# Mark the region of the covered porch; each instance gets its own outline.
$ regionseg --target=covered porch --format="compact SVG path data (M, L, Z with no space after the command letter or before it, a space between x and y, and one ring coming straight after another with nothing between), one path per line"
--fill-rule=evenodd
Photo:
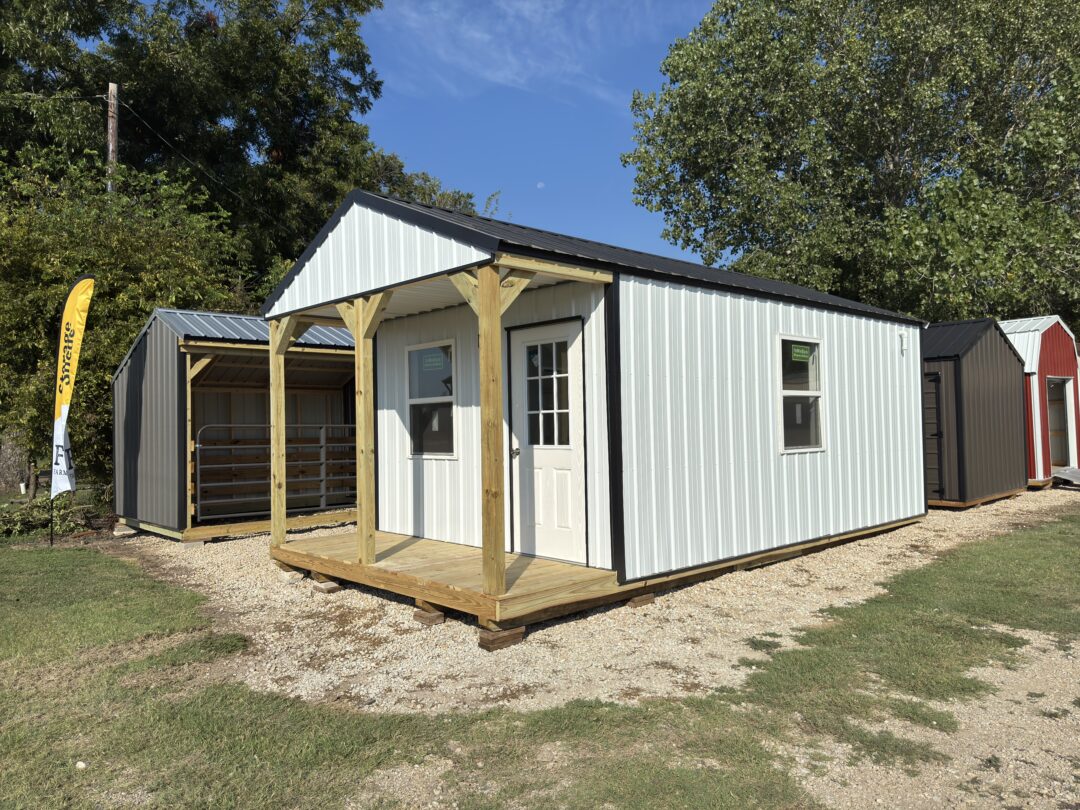
M475 615L481 626L481 646L492 649L520 638L523 625L644 591L643 585L620 586L615 571L509 552L506 532L508 500L503 479L508 456L504 438L504 314L525 290L561 284L608 285L614 277L609 272L498 252L489 259L336 301L317 301L276 318L270 315L271 556L281 566L311 573L314 578L344 580L382 589L415 599L420 612L437 616L444 608ZM481 541L478 546L380 531L377 521L376 404L374 394L375 340L384 321L464 305L475 315L478 333L479 376L478 380L479 442ZM354 336L357 499L357 529L346 534L289 539L285 519L288 494L285 471L285 356L296 339L315 324L347 327ZM395 481L379 480L378 487L395 487Z

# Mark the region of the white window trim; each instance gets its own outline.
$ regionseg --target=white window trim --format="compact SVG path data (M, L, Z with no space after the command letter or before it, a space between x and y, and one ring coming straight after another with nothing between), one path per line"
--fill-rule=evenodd
M407 458L418 460L454 460L458 459L459 439L459 409L457 404L458 382L457 370L459 360L455 338L447 338L407 346L404 357L405 369L405 413L407 452ZM411 406L415 404L429 404L450 402L454 427L453 445L454 449L451 453L414 453L412 443ZM444 346L449 346L451 350L451 384L453 392L451 396L414 398L410 396L411 371L410 366L410 356L413 351Z
M776 386L778 393L776 411L777 438L780 455L799 455L825 452L827 445L825 410L825 392L827 385L825 356L826 357L825 341L821 338L785 333L778 333L775 352ZM787 396L817 396L818 406L820 445L813 447L801 447L789 448L785 447L784 426L784 401ZM817 390L786 390L783 386L783 344L785 340L817 345L819 360L818 378L819 385Z

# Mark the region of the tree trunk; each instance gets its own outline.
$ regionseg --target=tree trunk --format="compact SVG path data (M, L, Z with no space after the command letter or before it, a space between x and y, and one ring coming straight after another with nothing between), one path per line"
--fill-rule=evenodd
M28 480L27 484L28 502L32 502L36 496L37 492L38 481L37 468L32 458L28 463L27 467L28 471Z

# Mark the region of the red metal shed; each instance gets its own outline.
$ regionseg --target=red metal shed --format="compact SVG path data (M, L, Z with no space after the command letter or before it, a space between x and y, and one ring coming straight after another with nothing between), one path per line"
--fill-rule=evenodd
M1059 316L1043 316L1001 322L1001 327L1024 359L1028 388L1026 404L1029 484L1042 484L1051 480L1055 468L1080 466L1080 437L1077 432L1080 421L1080 401L1078 361L1075 336Z

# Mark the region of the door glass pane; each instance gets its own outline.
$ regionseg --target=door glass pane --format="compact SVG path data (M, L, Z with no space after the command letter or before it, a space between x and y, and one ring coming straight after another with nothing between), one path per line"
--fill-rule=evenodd
M525 347L526 373L526 406L528 441L530 445L568 446L570 431L568 357L568 341L555 341Z
M551 343L541 344L541 375L549 375L553 373L554 367L553 347Z
M544 410L552 410L554 407L554 400L553 389L554 379L547 377L540 380L541 388L541 405Z
M815 343L786 339L781 341L782 345L782 368L783 390L820 391L818 354L819 346Z
M557 442L560 445L567 446L570 444L569 435L569 412L561 412L557 414L558 433Z
M555 354L556 358L555 369L557 373L562 374L567 373L567 353L568 345L566 341L560 341L555 344Z

